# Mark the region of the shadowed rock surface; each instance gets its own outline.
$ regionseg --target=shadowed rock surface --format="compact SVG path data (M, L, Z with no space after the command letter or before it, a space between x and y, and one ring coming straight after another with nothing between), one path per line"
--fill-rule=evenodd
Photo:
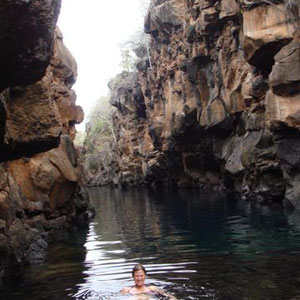
M151 35L150 46L150 56L145 55L137 65L137 74L123 74L112 88L111 104L118 109L114 116L114 124L117 137L117 147L114 151L115 158L110 165L117 162L119 167L114 167L115 173L110 175L111 182L124 186L133 186L142 184L167 185L182 187L204 187L235 190L245 199L266 203L283 202L289 206L300 208L299 177L300 82L299 25L299 1L240 1L169 0L165 1L152 1L145 22L145 32ZM98 176L91 184L102 183Z
M54 39L53 32L55 28L60 8L61 0L36 0L32 1L20 0L4 0L1 1L0 12L1 17L0 24L0 68L1 72L0 79L0 87L4 87L18 85L31 84L38 80L44 75L52 56L53 45Z
M55 28L60 6L60 0L10 1L4 0L0 5L0 163L0 282L21 275L24 265L43 261L48 243L52 237L76 223L80 226L93 214L86 194L79 184L80 178L80 168L73 142L75 135L75 124L82 122L84 114L81 107L76 106L76 94L71 88L77 77L77 68L75 60L63 43L61 33Z

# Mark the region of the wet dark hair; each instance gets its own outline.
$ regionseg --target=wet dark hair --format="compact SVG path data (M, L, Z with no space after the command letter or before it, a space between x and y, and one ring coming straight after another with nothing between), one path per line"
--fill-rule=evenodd
M137 264L133 267L132 271L132 275L134 278L134 274L137 270L138 271L142 270L146 275L146 272L145 267L141 264Z

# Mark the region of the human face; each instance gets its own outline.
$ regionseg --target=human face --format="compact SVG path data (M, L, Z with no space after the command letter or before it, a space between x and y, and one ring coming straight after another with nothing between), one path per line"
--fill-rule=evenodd
M143 270L137 270L139 271L135 271L134 274L133 279L134 277L135 284L137 287L141 287L145 285L144 284L146 276Z

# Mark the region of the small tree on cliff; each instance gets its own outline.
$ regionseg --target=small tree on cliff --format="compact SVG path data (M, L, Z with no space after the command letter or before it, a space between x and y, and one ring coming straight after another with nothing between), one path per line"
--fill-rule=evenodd
M84 141L84 145L86 149L85 169L91 169L96 172L98 167L101 162L101 157L106 156L106 152L109 152L111 154L109 150L116 139L112 121L112 114L114 109L108 102L110 97L109 95L100 97L98 101L95 104L90 115L88 117L89 122L87 123L86 130L86 136Z
M121 44L120 47L122 61L121 62L122 71L130 72L136 70L135 66L138 61L138 58L148 55L149 57L149 42L150 36L144 33L144 31L142 28L139 30L129 38L129 40ZM145 16L149 7L151 0L140 0L140 9L142 16Z
M111 138L115 141L115 135L112 120L113 107L109 103L110 95L106 95L99 98L92 109L92 111L88 117L89 122L86 139L85 140L85 144L86 142L88 147L87 151L93 148L101 149L102 145L105 140L110 140Z
M135 68L136 58L135 54L133 53L131 49L127 48L123 48L125 49L121 49L121 57L122 59L120 65L123 71L129 72L134 71Z
M150 63L150 67L152 68L151 63L149 50L150 36L146 34L142 31L137 31L136 33L131 36L129 40L120 45L120 48L122 60L120 65L121 65L123 71L130 72L136 70L136 65L140 59L147 57Z
M74 144L78 147L83 146L86 135L86 133L80 130L79 129L76 133L76 138L75 136Z

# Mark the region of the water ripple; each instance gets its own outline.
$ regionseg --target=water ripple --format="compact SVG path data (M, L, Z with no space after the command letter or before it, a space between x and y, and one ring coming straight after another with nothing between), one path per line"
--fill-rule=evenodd
M52 246L49 252L47 264L29 270L23 283L10 289L0 290L0 299L19 300L52 300L68 299L85 300L106 299L123 300L127 299L138 300L142 297L122 296L119 291L124 287L132 285L131 270L136 263L143 263L147 270L147 283L156 285L175 295L181 300L210 299L220 300L259 299L285 300L295 299L299 296L300 242L300 214L288 214L282 210L262 209L211 194L205 194L192 191L162 192L158 194L141 190L122 192L118 190L100 189L91 189L90 194L97 212L95 221L91 223L88 232L76 235L65 241ZM160 299L155 297L142 299Z

